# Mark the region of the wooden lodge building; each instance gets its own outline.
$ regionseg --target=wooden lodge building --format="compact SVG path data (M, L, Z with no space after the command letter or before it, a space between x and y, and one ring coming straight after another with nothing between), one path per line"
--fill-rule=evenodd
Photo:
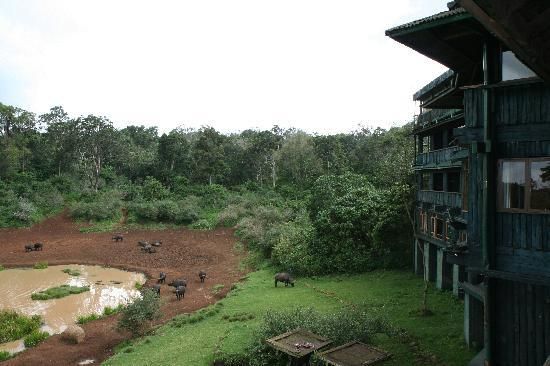
M550 355L550 0L458 0L447 4L450 10L390 29L385 33L391 38L446 66L449 70L418 91L413 98L420 103L421 112L415 122L416 157L414 164L418 183L414 261L415 271L436 284L439 289L452 289L457 296L464 296L464 331L466 343L480 351L469 365L502 365L541 366Z

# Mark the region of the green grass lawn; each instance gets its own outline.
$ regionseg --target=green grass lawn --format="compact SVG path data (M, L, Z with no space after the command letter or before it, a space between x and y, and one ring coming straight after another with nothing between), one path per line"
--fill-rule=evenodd
M463 343L462 322L463 304L449 293L430 289L429 307L435 314L429 317L419 317L413 312L420 307L423 284L422 279L408 272L390 271L377 271L365 274L349 276L336 276L298 279L294 288L281 286L274 288L272 270L261 270L250 274L246 282L238 285L215 311L206 316L196 316L199 320L182 324L178 327L168 324L156 330L154 334L119 347L118 353L103 364L108 365L211 365L216 351L231 354L238 354L253 340L254 332L261 322L262 316L268 309L283 310L298 307L312 307L319 311L332 311L351 305L388 319L393 326L403 329L403 336L376 335L373 340L374 344L393 354L392 358L382 365L414 365L439 364L463 366L474 356Z

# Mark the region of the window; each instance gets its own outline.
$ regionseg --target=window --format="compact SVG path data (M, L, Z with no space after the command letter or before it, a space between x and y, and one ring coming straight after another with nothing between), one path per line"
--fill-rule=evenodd
M512 51L505 51L502 55L502 81L513 80L532 77L536 77L536 74L519 60Z
M434 173L433 176L433 190L436 191L442 191L444 190L443 179L443 173Z
M432 237L443 240L446 236L445 223L442 219L439 218L434 215L433 217L432 215L432 229L431 233Z
M430 173L422 173L421 176L421 190L430 190Z
M447 173L447 191L450 192L460 192L460 171L452 171Z
M433 150L438 150L444 148L443 135L442 131L440 131L433 134Z
M420 223L419 221L420 230L422 233L426 233L428 232L428 228L427 213L422 210L420 210L419 213Z
M503 211L537 211L550 212L550 158L539 158L537 159L525 159L503 160L499 161L499 209Z
M550 210L550 159L545 161L530 161L530 168L530 208L534 210Z

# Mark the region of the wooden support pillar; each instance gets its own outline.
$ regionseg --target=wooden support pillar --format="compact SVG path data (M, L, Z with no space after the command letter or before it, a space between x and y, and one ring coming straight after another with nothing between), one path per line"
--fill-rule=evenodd
M459 286L460 278L459 280L460 274L460 269L459 265L455 264L453 264L453 279L452 283L453 293L454 296L459 297Z
M418 275L423 275L424 271L424 267L423 248L423 244L421 240L415 239L414 244L415 245L414 250L414 273Z
M484 345L484 307L483 303L471 295L465 292L464 303L464 336L468 347L474 350L480 350Z
M451 289L452 285L452 265L447 263L445 260L445 254L442 248L437 248L437 266L436 287L442 290Z
M424 280L429 282L430 278L430 245L428 242L424 242L424 259L423 257L424 262L424 266L425 270L424 275Z

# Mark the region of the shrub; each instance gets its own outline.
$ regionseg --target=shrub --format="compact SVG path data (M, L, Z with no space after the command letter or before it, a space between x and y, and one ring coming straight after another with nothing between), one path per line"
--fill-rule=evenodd
M142 291L142 297L136 300L122 310L122 315L119 321L118 326L129 331L135 335L141 334L149 322L159 317L160 317L160 298L152 291L148 289Z
M290 222L281 226L280 234L276 243L273 248L272 257L274 264L278 266L282 269L288 271L298 274L314 274L319 272L319 268L316 267L315 255L311 250L310 246L315 234L313 227L307 217L302 217L302 219L296 222Z
M30 224L34 222L37 214L37 209L33 203L26 198L20 197L17 204L15 211L13 213L13 217L24 224Z
M17 312L8 310L0 310L0 343L14 341L21 338L35 330L39 329L42 322L41 317L37 315L30 317L18 314Z
M209 230L213 228L213 223L210 221L206 219L201 219L195 222L190 225L190 228L198 230Z
M268 311L264 316L261 324L254 337L256 341L247 348L246 355L250 365L274 365L282 361L283 356L275 351L264 342L267 339L297 328L302 328L330 339L334 342L330 346L337 346L353 340L368 343L374 333L383 333L394 334L395 332L386 321L363 312L350 308L327 314L319 312L311 308L300 307L287 312Z
M48 262L38 262L34 264L33 268L36 269L44 269L48 268Z
M117 313L123 310L124 309L124 305L121 304L116 307L112 308L108 306L104 308L103 312L103 316L109 316Z
M91 289L87 286L79 287L78 286L60 285L62 286L50 288L46 290L34 293L31 294L31 300L46 300L62 298L68 296L72 294L77 294L88 291Z
M6 351L0 351L0 362L8 360L13 357L11 353Z
M5 268L3 265L0 265L0 271L3 271Z
M218 216L218 225L226 227L232 227L236 225L242 217L243 217L249 212L243 205L237 204L229 204L226 208L221 211Z
M169 192L162 184L162 183L155 178L150 176L147 176L144 181L142 185L142 195L144 199L148 201L152 201L161 200L169 196Z
M42 342L49 337L49 333L43 331L37 330L35 330L24 338L24 346L28 348L33 347L37 345Z
M90 221L100 221L114 219L120 215L120 209L122 206L121 193L117 191L106 192L97 194L93 194L87 197L83 196L83 201L73 204L70 209L70 214L72 218Z

